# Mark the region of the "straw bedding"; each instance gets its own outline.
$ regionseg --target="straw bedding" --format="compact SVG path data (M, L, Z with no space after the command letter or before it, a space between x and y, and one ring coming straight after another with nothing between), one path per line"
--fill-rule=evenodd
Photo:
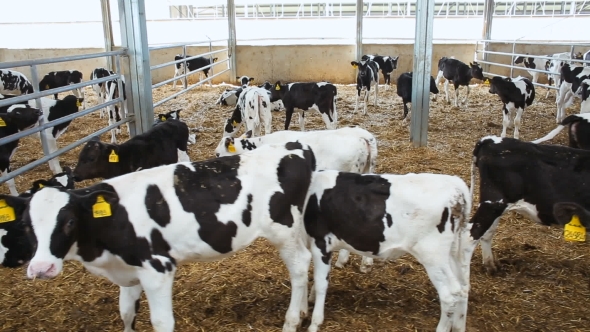
M511 213L503 217L494 244L494 252L500 263L500 273L492 277L484 274L479 248L473 257L467 331L589 331L590 305L588 246L584 243L565 243L560 229L540 226L517 214ZM264 240L259 240L247 249L229 258L215 262L184 265L179 270L174 287L174 310L177 331L280 331L290 295L290 286L287 272L275 249ZM378 106L374 106L371 94L367 116L353 113L356 91L354 86L338 86L339 126L360 125L376 135L379 142L378 173L430 172L458 175L469 184L469 171L472 149L478 139L486 135L499 135L501 131L501 104L497 96L489 94L485 86L473 87L468 107L456 108L445 104L443 91L431 105L427 148L413 148L409 141L409 122L401 122L402 104L394 89L380 89ZM359 256L352 255L350 264L343 269L332 269L326 305L326 318L321 331L434 331L439 318L438 297L422 266L408 255L393 262L378 262L368 274L358 272ZM60 276L51 281L25 280L25 268L0 270L0 289L3 295L0 310L0 331L121 331L123 327L118 314L118 287L85 271L79 263L67 262ZM204 87L200 87L157 108L156 113L182 108L181 116L197 136L197 144L189 146L189 155L194 161L210 158L221 137L221 125L232 109L213 104L225 86ZM528 141L541 137L555 127L555 98L544 99L546 89L538 88L536 102L524 112L521 139ZM74 121L59 143L62 147L106 125L107 119L99 119L97 113ZM42 156L38 138L22 139L12 163L14 169ZM19 192L25 191L35 179L51 177L45 164L16 179ZM151 331L147 302L143 296L137 326L138 331ZM307 130L325 129L318 113L310 113L306 118ZM75 167L80 147L60 157L62 166ZM273 131L283 129L284 113L273 113ZM170 85L154 91L154 101L174 93ZM90 106L97 102L90 88L86 92ZM562 133L553 141L557 144L566 144L566 134ZM295 115L290 130L299 130ZM109 134L103 134L102 141L109 141ZM86 181L78 186L90 185L93 181ZM3 193L9 192L5 184L1 189ZM127 139L125 129L120 139Z

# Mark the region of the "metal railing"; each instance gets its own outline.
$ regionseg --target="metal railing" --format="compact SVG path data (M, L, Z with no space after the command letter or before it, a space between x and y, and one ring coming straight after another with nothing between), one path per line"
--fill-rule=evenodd
M166 102L179 96L207 82L209 82L214 78L225 73L231 69L230 61L229 48L227 47L217 50L213 50L213 43L228 41L227 39L215 40L208 39L210 40L193 42L168 44L148 47L150 51L177 48L182 47L182 53L183 59L168 62L151 66L150 69L152 71L170 66L175 66L181 62L183 65L183 74L178 76L173 77L152 85L152 90L160 87L174 81L181 80L183 84L183 88L182 90L153 103L153 108L160 106ZM188 71L187 61L205 56L209 56L211 64L192 71ZM209 52L204 53L193 56L187 57L187 47L199 45L200 44L208 44ZM201 71L208 68L211 68L206 78L188 86L188 77ZM213 54L221 53L225 51L228 55L226 59L219 61L213 62ZM213 67L227 62L227 68L216 74L213 73Z
M559 42L541 42L494 40L480 40L476 42L475 51L475 61L482 64L499 67L510 68L510 77L513 78L515 69L517 70L547 74L557 74L543 69L534 69L514 64L515 59L520 56L528 58L551 60L563 60L569 63L577 62L590 65L590 61L574 58L576 51L576 47L585 47L584 52L590 47L590 43L573 42L569 43ZM569 47L570 59L565 59L548 56L517 53L515 50L517 45L557 46ZM487 50L491 44L497 44L512 45L512 52L507 52L491 51ZM486 55L497 55L510 57L510 64L488 61ZM559 87L533 82L534 85L551 89L559 89ZM489 71L484 71L483 74L505 77L504 75L499 75Z
M31 74L30 81L33 87L33 93L6 99L0 101L0 107L31 101L36 100L36 108L45 112L50 111L42 108L41 98L58 93L70 91L100 83L117 80L119 91L123 91L120 58L128 53L126 49L121 50L63 57L8 62L0 63L0 69L9 69L21 67L30 67ZM134 115L131 111L121 120L80 139L75 142L55 151L50 151L46 135L46 129L79 118L103 108L117 104L122 108L123 93L117 98L109 101L45 123L45 113L39 121L38 126L1 138L0 145L6 144L30 135L39 134L43 151L44 157L28 164L0 177L1 184L59 156L91 140L95 135L99 135L119 126L134 120ZM116 74L111 76L70 85L49 90L39 91L39 77L37 66L42 65L114 56L116 60Z

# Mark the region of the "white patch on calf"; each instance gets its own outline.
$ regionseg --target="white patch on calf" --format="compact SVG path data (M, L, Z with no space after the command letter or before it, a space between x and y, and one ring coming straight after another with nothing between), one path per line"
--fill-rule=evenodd
M5 258L8 251L8 248L4 247L4 246L2 243L3 237L7 235L8 233L6 230L2 229L0 229L0 263L3 263Z
M538 211L536 206L521 199L515 203L509 203L506 211L514 211L522 214L526 217L535 222L539 224L543 224L542 223L538 215Z

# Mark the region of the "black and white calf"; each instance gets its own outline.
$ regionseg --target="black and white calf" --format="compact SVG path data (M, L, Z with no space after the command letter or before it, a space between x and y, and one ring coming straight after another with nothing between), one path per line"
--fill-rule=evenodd
M525 67L531 69L542 70L546 70L547 66L548 60L539 58L527 57L519 56L515 59L514 64L521 64ZM532 77L532 82L537 84L539 76L544 73L532 71L527 71ZM530 53L526 53L527 55ZM545 55L548 56L550 55Z
M289 271L292 292L283 327L283 332L295 332L301 321L301 314L307 314L307 274L311 258L303 237L303 212L315 164L313 152L301 143L289 143L285 145L266 146L243 155L218 158L200 162L174 164L135 172L104 181L87 188L66 191L53 188L43 188L28 201L12 198L10 204L19 210L24 210L23 221L36 250L27 268L28 278L54 279L62 270L64 260L78 260L93 274L104 277L120 286L119 305L125 331L132 331L142 290L146 293L154 332L172 332L175 326L172 302L174 276L180 264L193 261L211 261L225 258L247 247L259 237L264 237L277 248Z
M39 90L42 91L63 87L69 85L81 83L83 79L83 75L80 71L74 70L68 70L66 71L56 71L50 72L44 76L42 80L39 83ZM81 89L74 89L73 92L74 95L79 98L84 98L84 95ZM54 95L54 99L58 99L58 95L56 92ZM83 108L85 108L86 101L83 102Z
M0 69L0 94L12 94L16 95L25 94L29 94L34 92L33 86L26 77L25 75L17 71L5 69Z
M503 115L503 129L500 137L505 137L507 129L513 122L514 128L514 138L518 139L522 115L526 106L530 106L534 100L535 96L535 91L534 86L529 79L520 76L513 79L496 76L491 79L489 93L498 95L503 103L502 111Z
M228 137L223 137L215 151L216 157L240 154L270 144L284 144L297 141L307 145L313 150L316 159L317 169L334 170L358 173L374 173L378 151L376 138L368 131L359 127L345 127L333 130L323 130L304 132L291 131L285 130L258 137L251 137L253 132L249 131L243 136L238 138ZM349 251L342 249L339 254L335 267L343 267L349 259ZM363 256L360 271L364 273L369 271L374 259ZM344 147L343 149L335 149L334 144Z
M236 77L236 78L240 84L241 87L244 88L248 87L254 80L254 79L255 78L246 76L242 76L240 77Z
M140 169L146 169L178 162L190 161L187 152L187 141L190 133L186 124L178 120L169 119L144 133L135 136L120 145L102 143L97 136L87 143L80 153L77 165L74 170L73 175L76 181L98 178L110 178L136 171Z
M466 86L467 90L465 98L461 103L466 105L470 90L469 85L472 78L475 78L480 80L484 80L483 72L481 66L476 62L470 63L469 66L462 62L453 58L442 57L438 63L438 74L435 82L437 86L442 78L446 80L444 84L446 101L450 103L448 87L450 81L454 84L455 90L454 106L459 106L458 101L459 92L458 87L461 86Z
M411 103L412 99L412 84L413 72L406 72L408 73L403 73L398 77L396 87L397 85L397 95L402 98L404 109L404 111L402 119L405 119L408 113L407 103ZM430 92L436 94L440 93L433 77L431 75L430 84Z
M590 112L590 103L582 96L584 88L584 81L587 87L590 82L590 67L571 67L568 63L561 65L561 74L562 82L558 90L556 101L557 107L556 118L556 122L559 123L565 118L566 113L566 109L574 103L574 97L580 97L582 101L581 113ZM586 95L588 90L586 88Z
M82 105L83 99L73 95L69 95L61 99L56 100L45 97L40 97L44 123L46 123L76 113ZM45 133L50 153L57 151L57 140L66 130L73 120L70 120L55 126L45 129ZM50 170L55 174L62 172L58 157L56 157L48 162ZM21 105L27 105L32 108L36 108L36 100L32 99ZM40 138L40 134L38 133L35 135ZM1 100L8 96L2 96ZM0 108L0 113L4 108ZM7 108L15 104L5 107Z
M336 86L328 82L292 83L283 85L279 80L274 85L270 84L264 86L271 94L270 101L274 102L281 100L286 111L285 126L285 130L288 130L293 113L295 108L299 109L299 123L301 132L305 130L304 122L305 112L312 108L318 111L322 117L327 129L335 129L337 126L337 113L336 106L337 90Z
M201 70L199 69L208 66L216 62L219 58L213 58L213 59L202 57L198 57L185 62L188 68L188 72L184 70L184 63L182 62L176 64L175 69L174 77L179 76L192 71L200 70L199 75L199 81L203 81L202 75L204 74L208 78L208 73L211 67L205 68ZM177 54L174 59L175 61L187 58L191 58L191 55L187 55L184 58L181 54ZM177 80L181 80L183 86L185 81L179 78L179 79L173 81L173 88L175 88ZM210 79L209 81L209 85L212 86Z
M560 87L562 79L560 73L561 73L561 69L564 64L571 64L571 52L564 52L562 53L558 53L549 56L556 58L555 59L547 61L546 70L550 72L548 75L548 81L549 79L548 85L551 86L553 82L556 87ZM546 99L547 97L548 99L551 89L547 89Z
M424 266L431 281L439 294L441 313L436 331L465 331L469 288L470 262L476 243L469 238L469 216L471 209L471 200L467 186L459 177L435 174L379 175L350 173L329 170L315 172L309 192L309 199L305 212L304 220L314 263L314 285L310 293L310 300L315 302L311 323L308 331L317 331L324 318L324 306L328 285L331 253L339 249L344 249L366 256L383 259L394 260L406 254L411 254Z
M8 137L21 131L37 126L42 116L42 112L39 109L30 107L28 104L16 104L0 108L0 138ZM19 140L17 140L0 145L0 170L3 176L11 172L10 161L18 146ZM14 179L14 178L7 181L6 182L9 188L11 195L18 195Z
M121 120L123 116L127 117L127 110L125 81L123 76L121 76L121 84L123 92L123 101L121 102L122 108L121 110L117 104L115 104L108 106L108 110L109 118L108 124L111 125ZM116 79L112 81L107 81L105 84L106 93L105 98L105 103L120 97L120 93L118 83ZM116 144L117 142L116 135L121 133L120 126L116 128L111 129L111 143ZM130 132L129 123L126 124L128 136L130 136Z
M563 130L566 126L568 127L569 143L569 147L590 150L590 113L586 113L584 114L573 114L565 118L557 127L544 137L530 142L536 144L547 141L552 139Z
M374 55L363 55L362 60L372 60L377 62L382 73L384 78L384 82L387 90L391 82L391 74L397 67L399 56L395 57L389 56L381 56L376 54Z
M112 71L110 71L105 68L97 68L93 70L90 76L90 80L94 80L110 76L116 74ZM99 104L105 103L106 93L106 88L104 83L100 83L98 84L93 84L92 87L98 98ZM105 108L101 108L99 112L100 118L103 118L103 113L107 111Z
M242 91L231 117L226 120L224 124L224 128L223 137L234 137L243 123L245 123L246 131L253 130L255 136L260 136L263 125L266 134L272 133L272 117L270 107L270 92L264 88L252 87L248 87Z
M162 113L158 114L156 118L152 127L171 119L183 121L180 119L180 112L183 110L179 109L180 110L170 111L166 113ZM189 134L187 144L191 145L196 143L196 134Z
M358 68L357 79L357 96L356 100L354 114L358 109L358 104L360 96L362 90L365 90L363 114L367 114L367 107L368 97L372 86L375 86L375 93L374 106L377 106L378 85L379 81L379 65L375 61L364 58L367 60L361 60L360 62L352 61L351 64L354 68Z
M16 209L14 216L3 215L0 224L0 263L2 266L12 268L21 266L30 260L33 254L33 249L31 244L25 231L25 227L22 221L22 210ZM64 167L64 172L56 175L48 180L39 179L32 183L32 187L18 196L22 198L30 197L36 192L45 187L58 187L66 189L74 189L74 184L71 175L71 171L68 167ZM11 206L11 197L6 195L0 203L2 207Z
M473 196L476 167L480 173L479 188L479 205L472 219L471 237L480 241L484 265L490 274L496 271L496 266L492 252L492 240L501 216L507 211L515 211L536 222L545 225L557 224L552 212L553 205L557 202L574 202L580 204L586 208L590 207L590 151L555 145L540 145L509 138L500 138L496 136L486 136L477 142L473 151L473 158L471 180L471 191Z

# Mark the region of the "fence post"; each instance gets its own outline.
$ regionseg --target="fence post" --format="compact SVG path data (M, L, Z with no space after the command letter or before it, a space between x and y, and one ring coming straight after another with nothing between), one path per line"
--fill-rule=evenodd
M235 23L236 17L234 0L227 0L228 26L228 55L229 59L228 64L231 70L231 75L230 80L233 80L237 75L237 71L236 64L237 66L236 55L236 30Z
M489 44L488 42L491 38L492 26L494 10L494 0L485 0L484 9L484 25L482 33L482 39L484 40L483 47L483 61L489 61L488 53L487 52L489 49ZM484 64L483 67L484 71L489 72L490 64Z
M429 113L430 81L432 66L432 44L434 9L434 4L435 0L420 0L416 4L414 57L412 87L412 101L411 118L410 139L415 147L426 146L427 142L428 119Z
M39 81L37 67L36 65L31 65L31 83L33 87L33 92L39 92ZM46 130L41 130L43 131L39 132L42 148L43 152L45 156L49 155L52 151L49 151L49 148L46 134ZM42 107L41 97L35 99L37 108L45 113ZM45 122L45 115L39 120L39 125L43 125Z
M363 32L362 34L363 22L364 4L363 0L357 0L356 13L356 61L360 61L363 54Z
M112 51L113 41L112 27L112 23L110 9L110 0L100 0L101 2L102 19L105 47L105 51L108 52ZM107 70L114 70L113 57L109 56L106 60L107 60Z
M142 133L150 129L153 124L154 117L151 84L151 79L150 62L147 35L145 8L145 0L119 0L119 8L122 46L126 48L129 59L128 63L129 67L125 74L126 89L127 91L128 105L133 109L135 117L135 128L137 133Z

